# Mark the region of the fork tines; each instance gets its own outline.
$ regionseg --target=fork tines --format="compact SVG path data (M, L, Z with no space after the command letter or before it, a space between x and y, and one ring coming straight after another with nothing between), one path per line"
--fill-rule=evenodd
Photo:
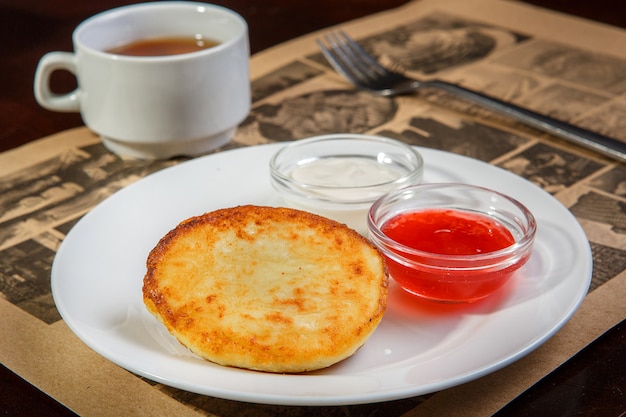
M323 36L326 44L321 41L317 40L319 46L321 51L334 69L356 85L371 87L371 84L381 77L384 77L390 72L385 68L359 44L352 39L344 31L340 31Z

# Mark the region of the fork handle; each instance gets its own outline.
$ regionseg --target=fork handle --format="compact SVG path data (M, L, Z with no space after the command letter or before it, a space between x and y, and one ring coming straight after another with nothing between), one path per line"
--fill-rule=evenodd
M437 80L421 82L422 87L428 86L446 91L511 117L526 124L595 151L626 163L626 143L573 125L503 101L485 94L477 92L455 84Z

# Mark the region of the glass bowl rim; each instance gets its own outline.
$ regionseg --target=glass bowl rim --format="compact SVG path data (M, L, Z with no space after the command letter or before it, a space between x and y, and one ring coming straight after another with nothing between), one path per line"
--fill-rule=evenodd
M426 183L409 186L381 196L368 210L367 222L370 240L377 246L382 253L392 258L399 258L405 263L416 264L414 260L408 259L407 256L415 256L430 260L456 262L473 262L494 260L499 262L491 265L481 265L481 268L500 264L505 262L512 257L521 255L526 252L532 247L538 226L535 216L525 205L518 200L501 192L481 186L461 183ZM376 210L389 200L393 199L402 194L411 192L417 188L424 189L459 188L482 192L486 192L504 199L520 210L525 223L521 225L524 233L512 244L499 250L477 254L461 255L440 254L416 249L397 242L383 233L373 218ZM478 214L486 215L502 224L501 219L483 212L474 211ZM457 269L470 270L475 268L466 266ZM412 211L408 209L397 212L397 214ZM461 207L451 207L452 209L465 210ZM454 266L445 268L455 270ZM386 252L396 250L390 254Z
M282 182L288 183L300 190L333 190L337 191L344 190L366 190L396 184L401 184L408 181L416 175L423 176L424 160L421 154L412 146L398 140L376 135L368 135L347 133L345 134L330 134L317 136L296 140L289 143L277 151L270 159L270 173L273 180L279 179ZM361 140L374 143L385 143L401 149L405 154L409 154L414 161L416 166L407 174L389 181L357 186L334 186L311 184L306 182L295 180L284 173L278 167L277 160L289 150L307 145L345 139L356 140ZM303 191L303 196L309 195Z

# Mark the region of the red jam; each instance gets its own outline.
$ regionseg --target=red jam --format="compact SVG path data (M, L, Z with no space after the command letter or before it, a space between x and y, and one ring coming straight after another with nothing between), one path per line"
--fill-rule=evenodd
M397 249L390 249L407 261L401 263L392 257L388 259L389 274L407 291L431 299L450 302L468 302L480 299L490 294L505 283L507 278L526 261L527 256L512 263L507 261L508 256L503 255L500 259L481 260L477 259L450 259L459 255L476 255L485 254L503 249L515 243L515 239L506 227L490 217L470 212L452 209L431 209L427 210L404 213L392 218L382 226L381 231L391 239L407 247L425 252L421 255L403 252Z

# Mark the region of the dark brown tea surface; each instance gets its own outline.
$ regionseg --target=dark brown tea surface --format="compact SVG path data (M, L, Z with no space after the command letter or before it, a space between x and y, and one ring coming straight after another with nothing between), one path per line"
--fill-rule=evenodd
M165 37L161 38L147 39L134 41L106 51L113 54L132 56L164 56L182 54L198 51L216 46L218 42L210 39L189 37Z

